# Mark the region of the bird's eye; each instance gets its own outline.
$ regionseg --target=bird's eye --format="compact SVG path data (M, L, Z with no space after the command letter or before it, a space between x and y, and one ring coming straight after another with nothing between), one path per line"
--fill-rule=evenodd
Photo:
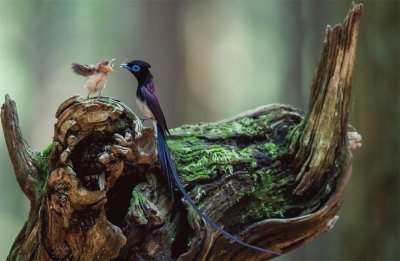
M132 68L133 71L135 72L139 72L140 70L140 66L136 65L135 64Z

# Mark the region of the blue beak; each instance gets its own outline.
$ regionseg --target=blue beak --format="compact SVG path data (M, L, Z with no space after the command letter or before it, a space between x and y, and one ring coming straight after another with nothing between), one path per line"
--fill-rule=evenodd
M126 63L124 64L120 64L120 68L121 67L128 69L129 69L128 65Z

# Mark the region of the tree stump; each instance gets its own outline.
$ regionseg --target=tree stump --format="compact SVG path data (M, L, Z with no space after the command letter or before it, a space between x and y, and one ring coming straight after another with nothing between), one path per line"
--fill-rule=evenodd
M252 250L230 241L205 224L175 190L174 202L169 196L166 178L160 169L157 160L156 141L152 130L143 126L139 118L126 106L116 99L105 97L86 99L79 96L72 97L61 104L57 112L53 143L42 153L32 150L22 137L15 102L7 95L1 110L3 129L8 149L19 185L30 201L31 207L28 219L12 246L8 260L261 260L273 258L269 254ZM181 179L187 190L202 211L213 220L246 242L261 247L285 253L306 243L334 226L344 191L351 173L351 150L360 146L361 136L353 129L348 127L348 115L352 76L362 5L353 5L343 24L327 29L321 57L312 85L309 109L306 113L286 105L272 105L260 107L220 122L183 126L172 130L168 142Z

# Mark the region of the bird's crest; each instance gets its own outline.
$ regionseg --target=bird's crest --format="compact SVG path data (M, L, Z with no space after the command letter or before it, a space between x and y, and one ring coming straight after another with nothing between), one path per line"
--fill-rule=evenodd
M131 66L137 65L144 68L151 68L151 65L148 63L144 61L140 60L134 60L130 62L129 61L128 65Z

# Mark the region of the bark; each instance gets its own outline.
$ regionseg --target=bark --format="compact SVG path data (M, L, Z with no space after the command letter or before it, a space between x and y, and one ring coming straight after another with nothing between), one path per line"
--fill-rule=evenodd
M175 201L170 198L166 179L158 165L155 139L152 130L144 127L138 117L120 101L106 97L86 99L79 96L72 97L61 104L57 112L53 143L42 153L33 152L22 138L15 103L7 95L1 111L4 134L19 185L31 202L31 211L27 222L18 236L8 256L8 260L243 260L269 259L273 256L246 248L226 239L203 222L175 190ZM351 150L360 146L361 136L352 128L348 128L348 107L351 91L351 81L362 5L353 5L343 24L327 30L321 57L312 86L308 114L286 105L271 105L258 108L219 122L184 126L172 130L168 142L182 182L201 210L213 220L248 243L285 253L306 243L334 226L345 188L351 173Z

